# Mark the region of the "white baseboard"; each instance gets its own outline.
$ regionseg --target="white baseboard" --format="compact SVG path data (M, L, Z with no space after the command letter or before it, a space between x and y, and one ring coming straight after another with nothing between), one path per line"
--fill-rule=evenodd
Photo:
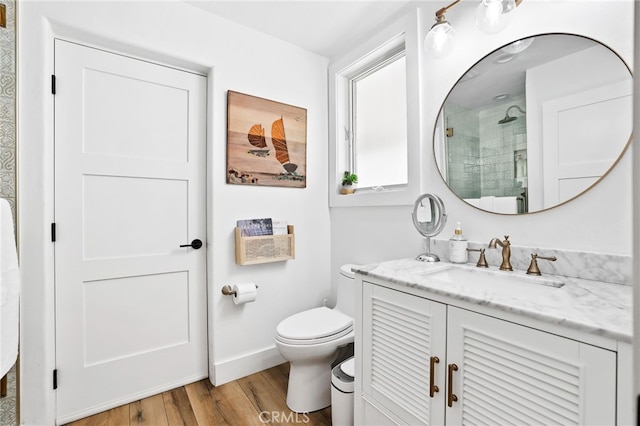
M212 383L217 386L255 373L275 366L287 362L279 353L276 347L272 346L256 352L240 356L235 358L210 365L209 377Z

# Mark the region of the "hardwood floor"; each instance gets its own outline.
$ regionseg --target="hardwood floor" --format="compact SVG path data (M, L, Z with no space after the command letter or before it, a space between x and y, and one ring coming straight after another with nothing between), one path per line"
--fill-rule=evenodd
M106 411L68 424L72 426L109 426L132 425L168 426L181 425L272 425L331 425L331 407L307 414L297 414L290 411L285 403L289 368L290 364L286 363L214 388L207 379Z

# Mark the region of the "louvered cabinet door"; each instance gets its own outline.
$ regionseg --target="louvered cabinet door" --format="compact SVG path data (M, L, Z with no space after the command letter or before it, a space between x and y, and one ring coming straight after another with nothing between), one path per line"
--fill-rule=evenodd
M442 425L444 421L444 372L446 341L446 306L432 301L380 286L363 283L363 367L364 375L362 384L364 396L377 406L383 407L386 413L401 423ZM433 363L433 384L439 388L437 392L433 389L433 396L430 395L432 374ZM432 362L432 357L438 357L439 362Z
M490 425L614 425L616 420L616 353L533 329L453 307L448 307L448 324L447 361L449 365L455 363L458 368L452 375L452 393L458 398L447 411L447 424Z

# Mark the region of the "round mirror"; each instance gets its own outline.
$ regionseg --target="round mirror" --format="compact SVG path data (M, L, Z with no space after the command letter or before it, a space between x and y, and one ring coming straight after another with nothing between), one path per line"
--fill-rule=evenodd
M414 225L420 234L426 237L427 252L417 257L417 260L432 262L440 261L437 255L430 253L430 238L439 234L445 226L447 217L443 202L438 196L431 194L422 194L415 202L412 215Z
M567 34L544 34L526 38L501 47L479 61L464 74L450 91L441 108L434 131L434 152L440 173L451 190L469 204L486 211L507 214L529 213L545 210L564 203L583 193L604 177L617 163L630 143L632 127L632 75L624 61L608 47L587 37Z

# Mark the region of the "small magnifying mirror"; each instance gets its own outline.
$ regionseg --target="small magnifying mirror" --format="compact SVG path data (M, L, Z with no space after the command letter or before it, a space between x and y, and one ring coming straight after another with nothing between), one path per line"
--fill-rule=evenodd
M423 194L416 200L412 214L413 222L418 232L426 238L426 253L419 255L416 260L428 262L437 262L440 260L437 255L430 253L430 238L439 234L445 226L447 218L443 202L438 196L431 194Z

